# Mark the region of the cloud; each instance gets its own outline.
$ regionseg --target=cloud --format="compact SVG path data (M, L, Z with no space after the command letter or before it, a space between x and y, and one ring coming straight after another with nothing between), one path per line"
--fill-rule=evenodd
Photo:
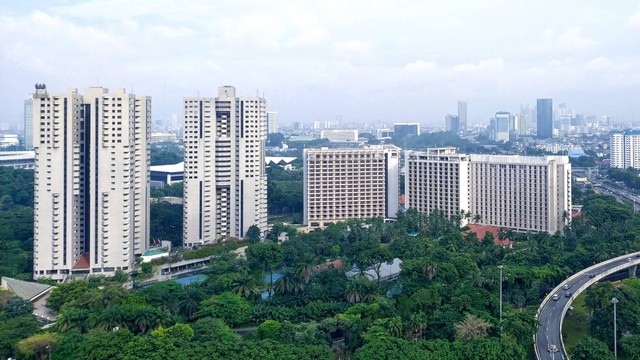
M355 39L354 40L344 41L336 43L335 47L337 51L342 52L350 52L357 53L366 54L370 53L373 48L372 44L368 42Z
M402 68L402 72L406 74L411 74L420 73L437 70L438 66L435 62L418 60L414 62L407 64Z
M598 41L583 36L580 28L575 26L569 28L557 38L556 43L557 48L562 50L579 51L587 51L591 50L596 49L599 45Z
M453 67L453 71L458 72L485 72L499 70L504 67L504 59L500 58L491 59L483 60L476 64L471 63L463 64L458 65Z
M628 21L627 26L633 28L640 28L640 11L639 11L631 17Z

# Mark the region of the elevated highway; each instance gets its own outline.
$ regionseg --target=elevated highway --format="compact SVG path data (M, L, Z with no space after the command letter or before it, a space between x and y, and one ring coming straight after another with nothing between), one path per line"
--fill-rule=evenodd
M591 285L615 273L626 270L632 276L636 275L637 267L640 263L640 252L625 255L596 264L573 275L561 283L546 296L538 309L537 316L539 326L534 339L536 358L540 360L557 360L568 359L561 334L562 325L564 317L574 299Z

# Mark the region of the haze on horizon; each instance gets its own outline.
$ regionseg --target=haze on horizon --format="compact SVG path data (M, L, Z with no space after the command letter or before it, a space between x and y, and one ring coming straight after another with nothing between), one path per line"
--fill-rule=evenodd
M555 108L561 102L583 114L614 116L618 122L637 122L640 114L640 7L636 1L542 1L522 3L504 0L470 1L303 1L204 1L52 0L45 1L0 1L0 122L21 123L23 118L23 101L34 89L34 83L46 83L50 93L62 92L71 87L83 88L98 85L153 96L153 118L167 120L174 112L181 118L183 96L216 96L219 85L234 85L240 95L266 95L269 110L278 111L280 124L340 118L342 123L410 121L442 126L445 114L456 113L458 98L469 102L469 123L484 123L499 110L517 112L521 103L535 106L535 99L552 97Z

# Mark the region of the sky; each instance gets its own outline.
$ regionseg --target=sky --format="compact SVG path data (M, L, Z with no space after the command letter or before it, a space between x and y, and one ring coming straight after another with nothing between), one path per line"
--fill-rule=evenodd
M174 113L181 117L183 96L216 96L218 86L233 85L242 96L263 95L282 124L340 119L341 124L411 122L443 127L445 114L457 112L457 99L467 99L469 123L487 123L496 111L519 111L521 103L535 106L535 98L553 98L555 108L560 102L584 115L609 115L621 122L637 121L640 116L640 5L636 0L602 1L590 0L376 1L323 0L319 1L123 0L64 1L5 0L0 1L0 122L21 123L23 116L23 102L34 90L34 83L45 83L50 94L99 85L109 88L124 88L136 94L153 96L153 119L168 120Z

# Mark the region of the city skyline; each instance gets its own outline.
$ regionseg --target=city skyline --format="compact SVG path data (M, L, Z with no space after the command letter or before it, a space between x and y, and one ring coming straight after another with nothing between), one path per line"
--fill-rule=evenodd
M540 2L526 6L507 2L424 4L416 2L368 4L353 2L270 3L248 2L242 6L194 1L187 5L168 2L84 1L54 1L45 3L15 2L0 4L0 28L6 36L0 38L3 80L0 84L0 123L21 124L24 101L38 82L56 89L80 86L127 87L127 91L148 94L154 98L154 119L169 120L172 114L181 114L181 98L214 92L219 84L233 84L244 91L239 96L264 96L269 98L268 110L277 111L281 125L339 118L343 123L386 122L417 122L430 125L440 124L445 114L455 114L458 99L466 99L469 105L468 124L485 124L498 109L515 113L521 103L535 104L536 98L552 98L558 103L565 103L585 114L609 115L621 122L637 122L640 78L640 53L628 43L640 35L640 7L633 1L618 2L614 8L598 2Z

